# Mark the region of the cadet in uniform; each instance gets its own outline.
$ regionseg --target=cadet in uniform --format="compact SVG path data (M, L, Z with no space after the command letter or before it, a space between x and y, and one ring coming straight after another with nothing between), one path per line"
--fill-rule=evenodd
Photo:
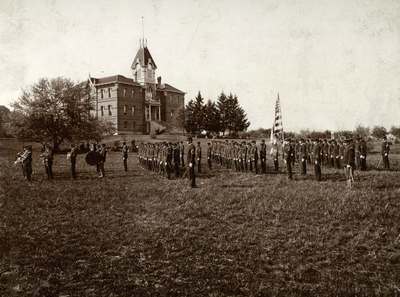
M176 142L173 148L173 156L174 166L175 176L177 179L180 175L180 154L179 141L177 144Z
M351 188L354 181L353 175L355 166L355 146L351 139L347 139L346 142L345 150L344 155L344 169L348 187Z
M288 179L292 179L292 159L294 156L294 149L290 138L285 142L284 147L284 160L286 164L287 173L288 175Z
M275 173L279 171L279 149L278 144L276 140L274 140L272 144L271 151L270 150L270 155L271 155L273 159Z
M122 151L122 155L124 167L124 171L127 172L128 170L127 162L129 149L126 143L127 142L123 142Z
M265 142L265 140L263 139L260 146L260 157L261 167L261 171L264 175L266 172L266 153L267 148Z
M17 154L17 159L15 163L21 163L22 165L22 169L23 175L29 182L31 181L32 171L32 146L28 145L27 145L23 147L23 152Z
M194 169L196 157L195 152L196 151L195 147L192 142L192 138L190 136L188 139L188 150L187 157L188 169L187 169L189 173L190 185L193 189L194 188L196 187L195 178L195 169Z
M300 146L299 151L300 155L299 155L301 163L301 173L302 175L306 175L307 173L307 160L308 156L307 145L302 138L300 141Z
M315 176L317 181L321 181L321 170L322 152L321 154L322 149L320 148L322 148L321 144L319 140L315 139L314 141L313 148L313 154L314 166L314 170Z

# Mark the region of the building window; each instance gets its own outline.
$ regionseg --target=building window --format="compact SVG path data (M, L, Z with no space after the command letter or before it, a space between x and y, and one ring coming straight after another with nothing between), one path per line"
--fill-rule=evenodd
M131 113L133 117L135 113L135 106L132 106L131 109Z
M124 128L127 128L128 125L127 121L124 121Z
M111 88L108 88L108 96L110 99L111 95Z
M173 118L174 112L174 110L171 110L170 115L171 118Z
M100 89L100 96L102 100L103 98L103 89Z
M123 108L124 115L127 115L127 105L124 105Z
M108 105L108 115L111 116L112 115L111 106L112 105Z
M134 89L132 89L131 92L131 96L133 99L134 95Z
M127 94L127 90L125 87L123 90L123 95L125 98Z
M102 118L104 115L104 106L102 106L100 108Z

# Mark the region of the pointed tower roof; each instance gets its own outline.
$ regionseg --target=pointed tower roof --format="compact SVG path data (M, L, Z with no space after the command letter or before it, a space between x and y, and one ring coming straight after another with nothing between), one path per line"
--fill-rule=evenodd
M141 43L141 45L132 63L131 68L134 69L136 64L138 63L143 67L148 65L149 60L151 60L152 65L156 68L157 68L156 64L149 51L146 44Z

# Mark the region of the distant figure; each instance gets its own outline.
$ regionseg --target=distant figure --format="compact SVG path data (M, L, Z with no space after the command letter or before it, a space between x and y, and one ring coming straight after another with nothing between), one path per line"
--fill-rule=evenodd
M129 148L127 144L125 143L127 142L123 142L122 151L122 155L124 167L124 171L127 172L128 170L128 164L127 164Z
M390 145L388 141L387 140L386 136L384 136L381 148L382 159L384 167L384 169L390 169L389 158L390 149Z
M197 162L198 170L199 175L201 172L201 160L202 154L201 145L199 141L197 144L196 151Z
M210 142L208 142L207 145L207 159L208 169L211 170L212 168L212 147Z
M100 178L104 178L105 176L105 169L104 165L106 161L106 157L107 153L106 145L104 144L100 145L99 144L98 155L99 153L98 168L98 173Z
M323 154L321 153L322 149L322 147L320 141L317 139L315 139L313 145L313 157L312 155L314 162L314 170L315 176L317 181L321 181L321 166L322 158Z
M258 163L259 155L257 145L255 140L253 140L252 155L253 169L254 167L255 174L258 174L259 172L258 167Z
M70 151L67 155L67 159L69 159L71 164L71 176L74 180L76 177L76 160L78 152L78 147L73 144L71 144L71 148Z
M45 144L43 148L43 151L40 156L42 158L45 169L46 174L48 179L53 179L53 173L52 169L53 161L53 151L50 145L49 144Z
M189 177L190 181L190 185L193 189L194 188L196 187L195 176L195 168L194 170L195 162L195 149L196 151L195 147L192 142L192 138L190 136L188 139L188 151L187 158Z
M166 162L165 166L166 166L165 170L167 174L167 178L170 179L171 177L172 168L173 154L173 147L171 142L167 144L166 151Z

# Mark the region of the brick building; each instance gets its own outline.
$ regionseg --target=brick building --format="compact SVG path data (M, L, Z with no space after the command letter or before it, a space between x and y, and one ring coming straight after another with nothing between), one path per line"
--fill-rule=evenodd
M184 97L185 93L170 85L162 82L160 77L155 78L157 67L145 42L141 40L139 49L132 63L131 68L133 78L128 78L124 76L120 75L98 78L90 78L90 84L92 87L92 98L95 108L94 112L96 117L113 122L118 134L141 133L148 134L153 130L168 127L172 127L176 125L176 116L180 109L184 109Z

